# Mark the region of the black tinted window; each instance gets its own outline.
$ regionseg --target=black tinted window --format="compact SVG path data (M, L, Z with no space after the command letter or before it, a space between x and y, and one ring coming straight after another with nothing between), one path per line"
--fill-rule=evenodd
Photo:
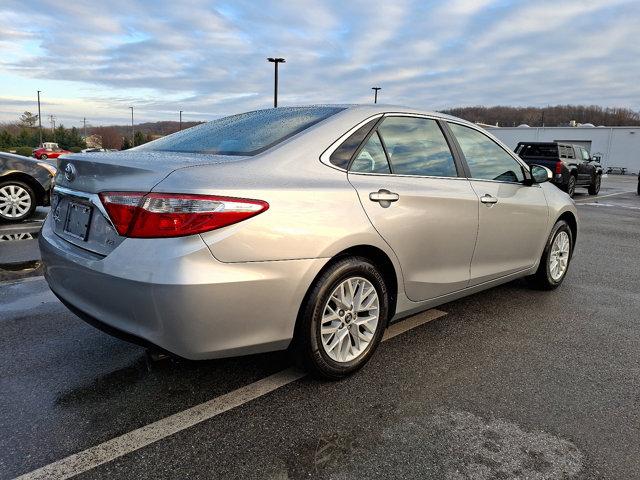
M528 145L524 144L519 147L517 152L520 156L535 157L551 157L553 158L558 157L558 147L556 144Z
M226 117L173 134L138 147L139 150L165 151L220 154L225 155L254 155L266 150L290 137L345 109L338 107L318 106L320 107L285 107L255 111Z
M346 170L353 155L364 139L374 126L378 119L373 119L358 129L351 135L331 154L330 161L335 166L345 169Z
M474 129L457 124L451 123L449 125L459 143L469 167L472 178L505 181L520 182L524 180L522 168L518 162L501 147L487 136Z
M389 117L384 120L378 129L387 150L393 173L398 174L451 177L457 176L454 160L445 138L436 121L422 118L404 117Z

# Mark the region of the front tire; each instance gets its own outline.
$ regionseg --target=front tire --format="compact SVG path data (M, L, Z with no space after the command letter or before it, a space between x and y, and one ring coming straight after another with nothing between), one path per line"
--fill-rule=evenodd
M535 288L543 290L552 290L558 287L563 281L568 270L573 251L573 241L571 229L565 220L559 220L554 226L548 239L537 270L535 274L527 278L530 284Z
M598 195L601 185L601 175L596 173L593 183L588 187L588 191L589 195Z
M30 217L33 213L37 205L35 193L31 187L25 183L15 180L0 182L0 221L7 222L18 222Z
M44 154L41 154L39 158L43 160L47 159L48 157L48 155L43 153Z
M324 378L337 380L353 373L366 364L381 341L388 319L388 291L384 279L378 270L368 259L361 257L349 257L337 261L329 266L323 274L314 282L301 309L293 345L293 352L298 362L313 375Z

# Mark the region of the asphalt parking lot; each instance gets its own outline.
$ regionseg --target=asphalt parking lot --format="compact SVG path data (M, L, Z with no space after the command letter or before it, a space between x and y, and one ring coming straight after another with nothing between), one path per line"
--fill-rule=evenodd
M321 382L290 369L286 355L279 353L207 362L151 360L142 348L116 340L88 326L65 309L49 291L41 275L35 238L0 241L0 478L57 478L79 473L78 478L325 478L348 479L379 478L489 479L640 478L640 270L637 265L640 246L640 197L635 194L637 177L608 176L598 197L589 197L581 189L576 197L581 223L576 254L564 285L553 292L531 291L521 280L468 297L402 322L362 372L340 382ZM36 237L39 221L16 227L3 226L0 235L26 233Z

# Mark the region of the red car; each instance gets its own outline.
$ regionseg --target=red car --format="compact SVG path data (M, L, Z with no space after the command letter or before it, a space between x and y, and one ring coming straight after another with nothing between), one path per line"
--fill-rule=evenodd
M33 156L40 159L57 158L61 155L69 153L73 153L72 152L60 148L57 143L49 142L44 142L42 147L33 150Z

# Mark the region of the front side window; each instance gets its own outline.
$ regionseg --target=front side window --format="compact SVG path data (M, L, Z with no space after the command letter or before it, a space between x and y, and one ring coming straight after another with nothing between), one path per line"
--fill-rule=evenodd
M385 152L377 132L374 132L354 160L349 171L355 172L368 173L391 173Z
M135 148L139 150L218 154L223 155L256 155L345 109L341 107L318 106L316 107L285 107L274 109L259 110L226 117L191 128L148 143Z
M386 148L393 173L396 174L447 177L457 177L457 172L452 154L443 133L435 120L410 117L387 117L377 129Z
M454 123L449 123L450 128L458 141L468 164L472 178L513 182L523 182L524 176L521 165L509 154L495 142L485 135L474 129Z

